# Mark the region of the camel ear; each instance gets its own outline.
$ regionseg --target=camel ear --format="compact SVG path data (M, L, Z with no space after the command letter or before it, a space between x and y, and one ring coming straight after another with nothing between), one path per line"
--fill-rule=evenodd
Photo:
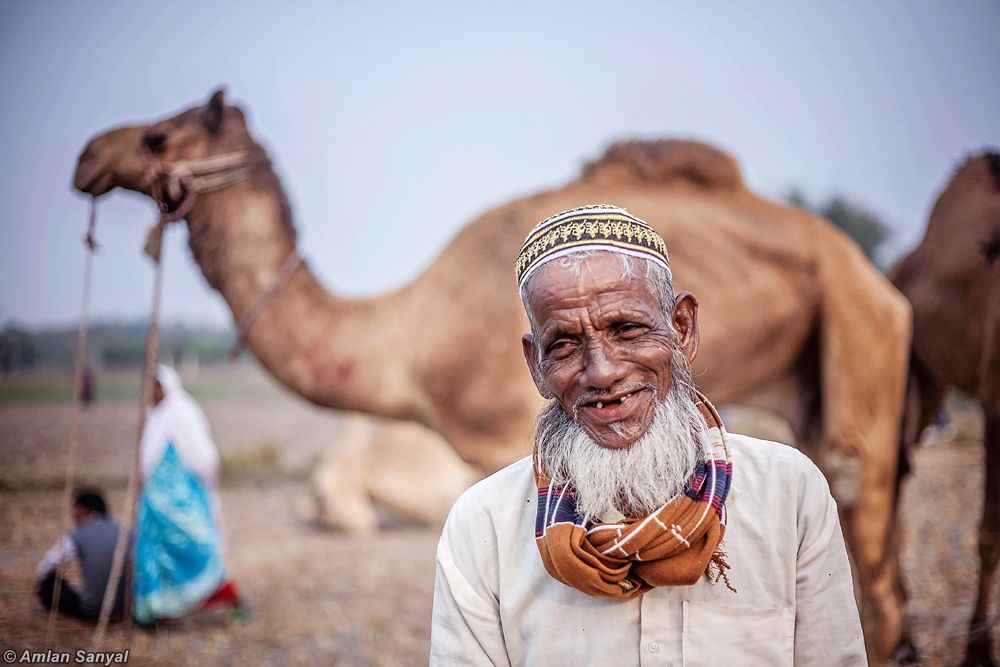
M225 108L225 90L219 87L212 95L204 111L203 120L206 127L211 134L218 134L221 128L224 116Z

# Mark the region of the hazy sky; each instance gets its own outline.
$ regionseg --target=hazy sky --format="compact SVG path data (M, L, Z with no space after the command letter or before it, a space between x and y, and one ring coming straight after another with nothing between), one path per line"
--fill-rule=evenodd
M752 188L776 197L796 183L816 198L841 191L879 214L896 232L889 256L917 242L930 205L960 157L1000 140L1000 2L675 3L635 2L379 3L368 2L50 2L6 0L0 6L0 323L13 319L32 325L73 322L79 309L86 202L69 185L76 157L90 136L112 124L162 117L203 100L220 83L249 114L253 133L266 145L293 203L302 251L328 287L349 295L371 294L403 284L424 268L464 223L495 204L567 181L616 138L691 136L714 142L736 155ZM92 312L99 317L143 317L148 310L152 271L139 249L155 211L147 199L115 192L101 201ZM184 229L172 229L166 251L165 319L227 324L232 318L191 261Z

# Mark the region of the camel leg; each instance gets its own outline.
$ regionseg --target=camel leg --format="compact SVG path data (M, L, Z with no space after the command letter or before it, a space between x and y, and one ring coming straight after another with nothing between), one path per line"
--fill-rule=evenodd
M863 480L852 492L856 494L852 506L838 499L838 507L842 526L850 553L870 664L881 664L889 654L897 665L919 664L919 654L910 637L910 632L904 614L907 592L902 580L900 565L902 542L896 522L900 519L894 510L873 527L882 529L884 549L881 553L872 553L872 541L863 541L863 530L874 526L858 526L859 517L863 517L867 507L874 505L881 511L885 510L884 503L889 502L894 509L898 506L889 495ZM815 460L828 478L833 477L825 466L827 452L818 433L820 424L807 418L797 424L793 422L799 448Z
M897 476L899 460L899 419L904 388L901 380L898 385L899 405L870 413L867 420L859 419L854 428L841 431L830 427L834 420L828 409L823 410L824 431L817 453L820 465L827 477L839 508L845 537L855 565L855 572L861 595L860 608L869 660L873 664L882 664L899 645L903 633L904 599L900 577L897 519ZM881 398L886 403L891 403L892 385L886 368L889 388ZM859 405L858 414L864 414Z
M792 429L798 448L812 458L831 481L831 488L838 499L842 526L850 549L871 662L878 665L890 651L897 664L915 664L920 660L903 618L904 605L907 595L900 574L899 560L902 544L895 522L898 493L892 493L892 485L883 482L894 479L886 468L892 461L881 459L881 467L867 466L869 477L872 469L883 471L883 477L874 485L863 469L844 475L844 467L834 473L827 467L831 458L828 443L824 443L822 417L819 405L818 377L815 360L807 352L794 371L757 392L741 403L770 410L782 416ZM874 524L867 522L866 527L883 530L879 541L863 541L857 517L865 517L865 508L873 505L881 512L882 522ZM934 412L923 403L934 401L926 392L920 395L928 400L919 403L916 391L912 392L913 410ZM885 552L871 550L872 543L885 544ZM894 646L895 627L901 635L901 641ZM877 425L887 429L891 424L882 419ZM841 475L836 486L834 474ZM935 395L940 399L941 393L939 389ZM893 454L898 457L900 449Z
M821 307L819 344L821 375L822 433L818 455L843 518L843 528L854 561L862 598L861 615L870 663L882 664L896 648L902 634L903 606L898 584L899 568L893 543L895 537L897 474L900 457L901 428L909 362L911 313L907 301L865 265L862 254L855 249L820 265L823 284L839 286L824 292Z
M896 514L895 471L900 449L894 447L887 451L862 444L850 448L851 439L837 439L824 432L824 421L829 422L820 405L819 373L815 350L807 350L792 372L777 379L741 403L768 409L784 417L794 434L797 447L815 461L830 481L832 492L837 499L842 525L852 558L852 565L860 597L859 603L871 662L878 665L892 652L895 659L902 663L916 663L917 654L907 637L905 646L896 645L903 628L903 605L906 595L899 573L900 542L895 526ZM887 444L898 440L897 419L899 411L887 410L855 432L854 442ZM853 452L856 465L851 466L851 458L843 456L844 451Z
M970 667L988 666L993 667L997 664L992 658L991 632L994 624L989 622L991 593L995 585L1000 554L1000 410L987 413L985 420L985 436L984 440L986 460L983 513L979 536L980 576L978 595L970 625L966 657L963 665Z
M324 452L313 473L311 481L312 496L307 505L305 514L309 520L329 529L355 534L373 533L379 529L379 519L369 489L369 481L372 458L372 426L370 418L352 416L345 419L344 431L339 439L340 445Z
M458 496L482 476L463 461L452 447L438 434L414 422L386 422L381 424L374 434L369 463L368 490L379 508L390 511L397 518L429 526L441 525Z
M891 496L881 485L865 480L852 507L840 511L849 548L853 556L861 592L861 616L866 636L870 662L878 665L897 649L903 633L904 592L900 583L899 551L894 543L893 508L885 505L891 502Z

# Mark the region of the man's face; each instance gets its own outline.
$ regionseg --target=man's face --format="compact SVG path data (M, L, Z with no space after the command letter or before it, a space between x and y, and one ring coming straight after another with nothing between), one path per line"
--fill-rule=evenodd
M689 363L697 349L697 303L691 295L681 295L672 320L677 334L673 334L656 296L651 292L644 276L622 278L621 260L611 253L598 253L584 260L579 272L554 262L541 267L528 284L527 305L538 328L538 340L527 333L523 339L524 354L541 395L555 399L599 445L612 449L632 446L648 429L653 419L653 405L666 396L672 378L671 349L679 344Z
M89 517L92 512L78 503L74 503L72 507L72 514L74 521L78 524L80 523Z

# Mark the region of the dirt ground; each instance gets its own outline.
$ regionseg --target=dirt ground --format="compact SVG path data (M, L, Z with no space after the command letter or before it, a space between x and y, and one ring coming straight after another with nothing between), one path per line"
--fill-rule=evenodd
M220 614L204 614L151 633L113 626L103 649L130 648L130 665L262 664L414 665L427 663L437 528L397 527L372 537L355 537L319 531L297 520L295 506L307 489L306 472L323 447L335 447L341 422L336 414L310 407L271 384L252 368L202 372L192 387L209 416L223 459L222 505L227 529L227 562L252 611L245 621L233 621ZM912 595L908 610L925 665L954 665L959 660L975 594L977 563L976 530L982 491L982 448L974 437L922 448L916 451L915 472L904 490L905 576ZM70 419L69 405L40 401L0 402L0 610L0 649L44 651L46 616L32 595L34 568L42 553L62 532L62 480ZM84 416L78 464L83 480L105 484L116 511L121 507L134 439L136 408L132 400L100 403ZM90 646L92 626L61 618L56 624L52 649L73 651ZM996 646L1000 646L1000 626L991 628Z

